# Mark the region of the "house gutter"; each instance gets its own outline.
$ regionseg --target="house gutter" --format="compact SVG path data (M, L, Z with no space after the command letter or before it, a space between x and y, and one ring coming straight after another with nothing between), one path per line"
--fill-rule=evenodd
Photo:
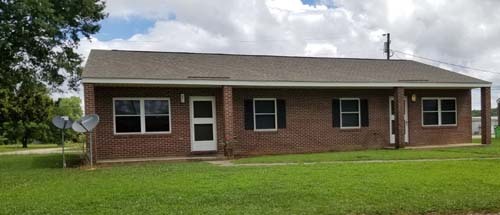
M470 88L491 87L491 83L488 82L484 83L439 83L417 82L318 82L296 81L250 81L228 80L174 80L152 79L137 79L115 78L82 78L82 83L105 84L111 84L156 85L175 85L198 86L219 86L228 85L238 87L308 87L331 88L351 88L356 87L379 88L406 87L404 88Z

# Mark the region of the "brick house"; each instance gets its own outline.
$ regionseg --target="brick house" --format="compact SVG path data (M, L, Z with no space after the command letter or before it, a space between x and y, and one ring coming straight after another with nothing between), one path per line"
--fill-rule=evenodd
M397 60L267 56L102 50L92 50L90 54L82 76L85 98L85 112L99 114L101 121L94 133L94 152L96 161L107 159L176 156L211 153L222 155L226 145L239 155L250 155L333 151L391 147L399 148L408 145L429 145L463 143L471 143L471 88L481 88L482 114L482 127L490 127L490 89L491 83L414 61ZM482 129L482 144L490 144L491 133L490 129Z

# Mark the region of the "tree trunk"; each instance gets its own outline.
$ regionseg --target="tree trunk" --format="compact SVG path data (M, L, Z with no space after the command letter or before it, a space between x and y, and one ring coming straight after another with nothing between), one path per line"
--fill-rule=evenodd
M28 138L29 140L28 136L27 132L26 132L23 138L22 144L22 148L27 148L28 146Z

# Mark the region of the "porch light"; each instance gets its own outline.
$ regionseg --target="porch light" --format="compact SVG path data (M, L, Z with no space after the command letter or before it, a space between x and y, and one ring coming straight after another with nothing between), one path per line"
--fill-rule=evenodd
M416 102L417 98L416 94L412 94L411 96L411 100L412 102Z
M185 95L184 94L180 94L180 103L185 103Z

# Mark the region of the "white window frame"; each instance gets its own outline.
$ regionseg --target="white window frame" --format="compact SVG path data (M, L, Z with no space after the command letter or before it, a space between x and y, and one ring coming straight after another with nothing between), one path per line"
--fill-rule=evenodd
M424 127L431 127L450 126L457 126L458 118L458 113L456 97L422 97L421 100L421 125ZM438 124L429 125L425 125L424 122L424 113L430 113L430 112L434 113L435 112L439 113L438 114ZM455 124L442 124L442 113L445 112L455 112ZM437 100L438 106L438 110L436 111L424 111L424 106L423 104L424 100ZM441 100L454 100L455 102L455 109L454 111L444 110L446 111L441 110Z
M171 121L172 123L171 114L172 116L171 109L171 103L170 98L166 97L117 97L112 99L113 107L113 127L114 135L119 135L142 134L170 134L172 131L172 126ZM119 116L138 116L136 115L116 115L115 104L116 99L117 100L139 100L140 104L140 123L141 131L139 132L116 132L116 117ZM147 116L169 116L169 131L159 131L147 132L146 129L146 122L145 118L146 118L144 101L148 101L146 100L161 100L168 101L168 114L151 114Z
M361 128L361 111L360 102L360 98L341 98L339 99L340 119L340 128L343 129L356 129ZM342 117L343 114L353 114L356 113L358 114L358 126L343 126ZM343 100L348 101L353 101L353 100L358 102L358 111L356 112L350 111L346 112L342 111L342 101L345 101Z
M278 127L277 122L277 103L276 98L254 98L253 101L253 115L254 127L254 131L277 131ZM256 122L256 115L274 115L275 123L275 128L269 129L257 129ZM256 101L273 101L274 103L274 113L256 113L256 110L255 105Z

